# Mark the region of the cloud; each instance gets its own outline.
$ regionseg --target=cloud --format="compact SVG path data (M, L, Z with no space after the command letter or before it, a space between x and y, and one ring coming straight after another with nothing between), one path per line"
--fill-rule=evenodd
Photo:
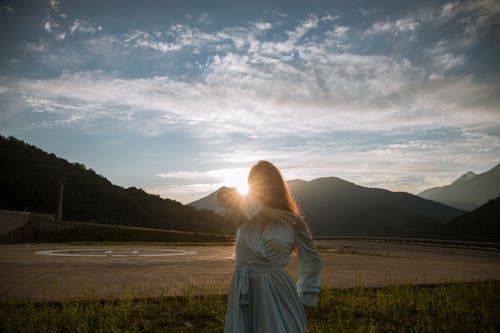
M162 187L158 187L155 189L150 189L150 193L167 194L173 190L177 191L189 198L185 201L190 201L212 192L223 186L234 187L240 187L247 183L249 168L234 167L232 168L225 168L200 171L172 171L160 173L156 176L169 180L175 180L183 182L181 183Z
M323 65L314 68L316 73L326 73L325 77L282 64L268 65L262 70L243 57L232 54L213 62L207 70L207 74L201 82L182 82L163 77L140 79L113 78L99 73L66 74L54 79L17 81L12 88L31 108L60 115L61 119L69 118L95 122L99 119L116 119L144 133L155 135L174 129L181 129L197 136L212 138L237 134L249 137L272 138L300 133L307 136L344 130L361 131L400 131L406 128L432 129L443 125L461 128L479 127L488 128L500 121L497 106L500 101L494 87L476 82L473 77L436 79L429 81L416 69L404 62L397 62L385 57L373 57L346 55L328 55L321 58ZM320 79L325 85L318 85Z
M430 58L431 62L435 69L440 72L445 72L451 69L464 64L466 59L463 54L457 54L453 53L453 49L448 43L444 41L440 41L433 47L425 51Z
M221 168L213 166L223 162L237 169L261 158L279 162L288 178L307 178L335 175L365 185L417 191L426 187L445 183L461 173L464 165L473 166L476 157L481 156L482 166L492 162L498 155L500 123L498 87L471 75L462 74L455 70L466 64L469 56L459 45L463 35L419 45L422 51L418 60L400 53L367 52L354 43L364 34L354 27L332 23L335 19L309 15L284 32L277 22L261 20L210 32L184 24L174 24L164 28L144 29L116 35L96 34L96 27L78 18L69 26L48 17L41 26L50 35L89 34L80 38L66 38L67 46L50 42L26 43L24 48L61 75L48 78L5 78L0 89L0 99L20 104L18 117L28 114L39 121L36 126L54 127L79 126L88 129L104 123L149 137L178 131L204 143L200 158L212 166L161 172L158 176L166 181L183 179L184 183L151 188L159 193L177 190L187 194L223 183ZM454 3L408 16L377 21L368 28L372 37L361 42L377 44L383 34L413 34L433 24L483 10ZM142 69L127 78L127 69L136 65ZM104 71L88 71L96 64L106 64ZM141 70L150 62L155 69L149 72ZM472 35L476 36L485 27L481 23ZM186 65L192 73L178 75ZM417 176L413 188L408 174ZM473 14L470 22L481 22ZM453 21L465 27L469 23ZM175 70L165 67L172 62ZM443 167L443 158L450 164Z
M163 185L151 186L144 187L144 190L148 193L158 195L165 198L174 198L184 204L187 204L191 202L201 198L209 194L214 192L223 185L208 183L199 183L197 184L167 184Z
M47 33L53 36L56 40L60 41L65 40L68 34L72 35L76 33L85 34L93 34L102 30L101 26L94 27L89 21L79 18L75 19L72 24L68 25L66 21L68 15L62 12L60 1L54 0L49 0L49 8L47 8L45 18L42 20L41 25L45 31Z
M317 27L319 22L319 18L315 15L311 15L306 19L305 19L292 31L288 31L287 34L289 37L291 41L296 42L311 30Z
M198 19L197 22L203 24L211 24L215 21L214 20L207 12L201 13Z
M459 7L459 3L457 2L450 2L442 5L441 10L441 16L454 16L457 12Z
M311 180L320 177L336 176L363 186L384 188L395 191L404 191L416 194L428 188L448 184L467 170L481 172L485 171L498 163L498 157L500 140L497 136L486 135L473 130L463 130L455 128L443 128L425 132L408 130L404 133L381 135L374 133L365 136L357 132L351 132L336 136L335 139L317 137L318 141L303 142L298 144L282 144L277 146L271 141L255 145L255 150L249 143L246 150L235 150L231 146L217 147L215 151L206 151L198 157L203 164L217 164L238 169L240 174L247 174L251 166L259 160L264 159L276 164L283 173L287 180L296 179ZM184 193L190 190L190 196L188 202L208 194L224 184L220 179L232 168L227 168L199 172L187 171L166 172L164 176L184 179L183 184L175 184L177 190L183 188ZM192 184L200 184L200 179L206 179L204 187L190 186ZM443 156L454 156L444 161ZM212 172L221 177L213 177Z
M67 17L67 15L61 11L61 6L59 1L55 0L49 0L48 4L49 8L46 10L46 14L44 19L42 20L41 24L45 32L53 36L56 40L61 41L65 40L66 36L66 32L64 30L63 24L60 19L61 17L64 21ZM56 18L53 17L56 16Z
M177 51L187 44L177 43L171 43L159 41L156 40L156 36L154 36L142 31L138 30L133 33L134 34L130 34L124 39L125 45L131 45L134 47L138 47L146 49L151 49L159 51L165 53L173 51Z
M54 12L58 12L60 9L60 2L56 0L49 0L48 3L50 7Z
M390 33L396 35L400 33L413 32L419 28L420 24L419 22L411 18L401 18L403 19L398 19L394 21L388 20L382 21L378 21L372 24L371 28L370 28L362 34L366 36L382 34Z
M108 49L113 45L120 46L120 37L102 40L98 38L88 39L85 52L101 52L104 57L124 53L127 47L157 50L163 53L170 53L189 48L202 49L209 54L206 61L198 62L199 74L189 78L159 76L136 79L124 79L100 72L65 73L58 78L43 80L24 80L17 83L24 96L42 97L63 110L64 103L88 106L100 110L90 118L94 119L108 108L107 116L121 118L123 111L138 118L157 119L155 134L175 126L189 129L198 135L211 136L240 133L249 137L275 137L301 131L305 133L324 133L332 130L351 129L366 131L383 128L388 131L408 126L432 127L444 121L449 121L450 115L458 115L450 121L457 127L489 123L488 117L498 118L493 104L498 101L494 87L479 83L472 77L443 77L444 73L464 63L466 58L463 54L452 52L448 43L440 42L425 51L432 67L423 67L403 57L335 52L331 49L331 38L343 39L349 31L349 27L336 25L321 38L305 39L306 34L318 27L320 19L313 14L298 23L295 28L286 32L287 37L284 41L278 36L271 38L263 34L254 22L245 27L233 27L209 33L184 25L171 25L167 31L148 32L137 30L122 37L123 49ZM411 23L397 24L397 20L389 25L397 29L410 29ZM477 114L473 120L467 115L473 111ZM47 29L53 31L50 21ZM35 43L28 48L36 50Z
M317 16L311 15L297 23L296 27L287 31L285 40L279 35L271 37L261 33L268 25L261 22L250 23L245 27L233 27L209 33L181 24L172 25L165 31L156 30L149 32L138 30L121 37L93 38L85 41L85 53L100 53L105 58L123 54L129 48L151 49L163 53L172 53L187 49L202 49L208 54L207 60L198 62L198 74L189 78L177 78L166 75L133 79L120 78L101 72L66 73L54 79L13 81L28 105L34 103L29 98L44 98L45 104L35 106L42 110L50 106L62 116L67 112L78 112L71 108L77 106L80 121L102 117L122 119L135 118L135 123L129 124L141 130L145 127L150 134L156 134L176 128L187 130L197 136L214 137L239 133L248 137L277 137L300 132L309 135L339 130L389 131L411 126L433 128L444 122L453 126L462 127L491 124L491 119L499 119L494 105L499 101L494 87L478 82L472 77L444 77L444 73L463 64L466 60L465 55L451 51L452 46L442 41L425 51L432 66L423 67L403 57L336 52L331 49L331 39L343 39L350 30L347 26L336 25L321 38L310 39L305 36L322 24ZM415 26L412 20L386 21L388 29L411 30ZM74 32L84 26L84 21L76 20ZM26 47L34 51L41 48L33 43ZM61 53L60 62L72 58ZM53 32L53 25L49 20L47 30ZM119 46L121 38L123 49L108 49ZM141 119L151 119L147 126Z
M46 42L42 41L37 43L35 42L29 42L25 44L25 50L30 53L40 53L47 52L49 48L48 44Z
M70 34L73 34L78 32L84 34L93 34L97 32L98 31L102 30L102 29L101 25L96 28L94 27L87 21L77 18L73 23L69 29Z
M198 180L202 179L213 182L217 182L222 183L226 180L235 178L248 173L249 169L247 168L225 168L221 169L216 169L204 171L176 171L164 172L156 175L163 178L186 179L193 180Z
M255 22L254 24L256 29L261 30L268 30L272 28L272 24L268 22Z
M320 20L323 22L332 22L340 18L340 16L339 15L335 15L327 14L323 16Z
M435 28L443 26L451 21L462 27L462 33L454 42L456 48L468 48L476 44L480 39L486 28L495 22L500 18L500 2L493 0L468 0L470 1L452 2L446 3L439 7L430 7L414 11L400 18L394 19L379 20L373 23L370 28L363 32L362 36L366 37L386 34L399 35L406 33L414 33L421 29Z
M349 27L345 26L340 26L336 25L333 31L331 30L325 32L325 35L328 37L338 39L344 38L346 37L346 33L349 31Z
M0 6L0 11L4 11L12 13L13 11L14 13L14 10L12 6L6 5L2 5L4 6Z

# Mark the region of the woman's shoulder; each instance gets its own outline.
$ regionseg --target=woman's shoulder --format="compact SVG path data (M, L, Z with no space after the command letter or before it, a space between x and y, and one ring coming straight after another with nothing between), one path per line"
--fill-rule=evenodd
M292 212L284 210L272 208L265 206L261 209L260 214L264 220L265 219L268 224L273 222L277 223L281 223L292 226L294 228L300 228L305 225L305 223L301 216Z

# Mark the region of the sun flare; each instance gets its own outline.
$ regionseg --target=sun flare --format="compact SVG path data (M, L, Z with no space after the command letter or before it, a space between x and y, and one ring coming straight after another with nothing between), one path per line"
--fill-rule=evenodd
M224 185L230 187L235 187L239 194L244 195L248 195L249 187L247 181L249 169L245 168L235 168L233 169L225 169L223 177L224 179Z
M249 187L247 183L245 182L240 184L239 184L235 186L236 188L236 189L240 195L247 195L249 190Z

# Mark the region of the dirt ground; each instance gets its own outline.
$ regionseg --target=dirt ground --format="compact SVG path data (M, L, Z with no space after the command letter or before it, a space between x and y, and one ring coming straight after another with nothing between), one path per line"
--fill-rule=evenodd
M0 301L19 299L54 300L67 298L106 297L121 297L125 295L146 296L169 295L181 295L185 293L228 293L233 266L233 246L145 246L123 245L90 246L55 244L0 245ZM347 241L318 241L322 263L321 279L324 287L382 286L392 283L434 283L500 279L500 251L472 249L450 248L435 246L406 245L377 242ZM292 258L288 267L291 274L296 278L296 258Z

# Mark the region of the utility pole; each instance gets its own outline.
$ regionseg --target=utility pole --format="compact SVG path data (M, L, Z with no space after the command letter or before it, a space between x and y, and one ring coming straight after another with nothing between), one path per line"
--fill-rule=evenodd
M59 187L58 206L56 222L62 222L62 218L63 200L63 194L65 183L66 182L65 177L62 177L59 181Z

